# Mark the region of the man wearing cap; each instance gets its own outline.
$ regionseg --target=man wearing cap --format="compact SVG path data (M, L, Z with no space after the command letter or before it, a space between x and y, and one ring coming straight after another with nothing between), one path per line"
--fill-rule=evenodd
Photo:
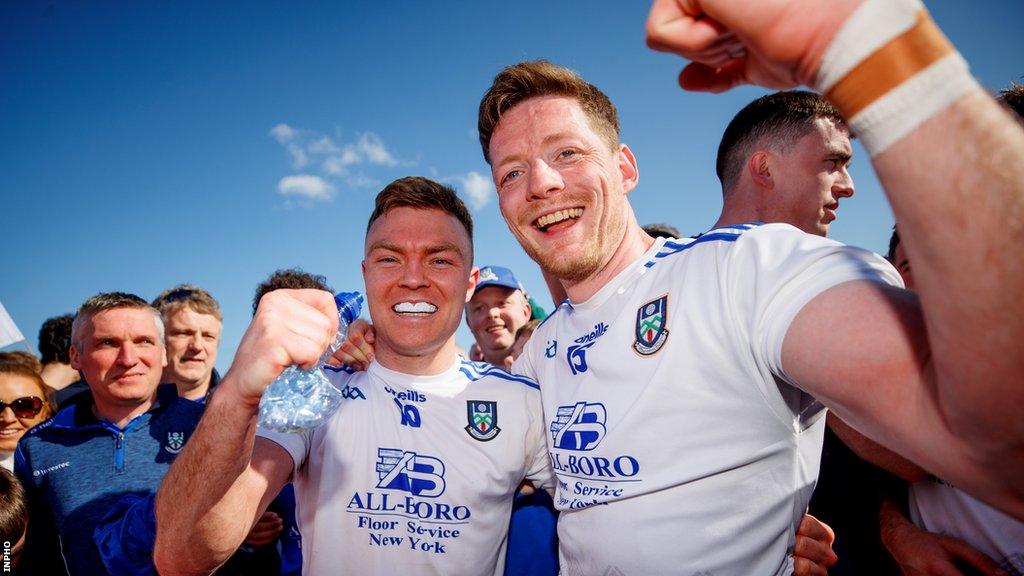
M511 353L517 330L531 319L532 307L521 285L509 269L498 266L485 266L480 269L480 280L472 297L466 307L466 322L473 334L486 362L498 366L503 366L505 360Z

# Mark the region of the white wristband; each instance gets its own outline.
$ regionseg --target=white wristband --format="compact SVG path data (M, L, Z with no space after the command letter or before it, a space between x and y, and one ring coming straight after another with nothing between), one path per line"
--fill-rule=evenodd
M826 50L816 77L815 87L827 96L847 119L852 132L860 138L871 156L877 155L977 86L964 61L930 18L919 0L866 0L842 27Z

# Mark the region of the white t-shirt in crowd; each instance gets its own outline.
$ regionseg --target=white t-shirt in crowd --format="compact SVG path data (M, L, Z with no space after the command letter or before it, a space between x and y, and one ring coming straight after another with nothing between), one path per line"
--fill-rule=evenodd
M847 281L864 279L902 285L897 272L879 256L778 224L736 226L713 230L696 239L658 240L646 254L582 304L563 303L537 330L512 370L539 381L553 467L558 480L555 503L559 511L560 562L563 575L711 575L790 574L796 526L804 512L818 475L825 411L815 399L787 382L781 364L781 344L792 319L807 302L828 288Z
M347 399L326 424L305 434L284 434L261 429L257 434L282 445L293 457L298 526L302 536L304 574L400 574L483 575L502 574L511 506L516 488L526 476L540 487L552 487L537 387L533 381L484 364L456 359L451 368L436 376L415 376L394 372L374 362L366 372L328 371L328 376Z
M1024 522L1018 521L935 477L928 480L912 483L909 488L909 512L914 524L928 531L960 538L990 557L1005 571L1012 576L1024 576Z

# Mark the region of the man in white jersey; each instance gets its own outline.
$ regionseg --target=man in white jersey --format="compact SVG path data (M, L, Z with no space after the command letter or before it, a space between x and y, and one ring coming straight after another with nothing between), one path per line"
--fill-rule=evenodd
M626 197L638 182L637 162L629 148L619 143L616 113L606 96L565 69L541 62L511 66L499 74L480 106L481 143L497 187L503 217L528 254L562 282L570 298L537 331L515 369L540 381L552 463L557 475L562 570L568 574L786 574L793 525L806 506L817 472L824 416L821 399L862 430L1018 514L1024 514L1021 442L1024 431L988 393L1020 405L1024 392L1006 382L1023 367L1005 359L1024 331L1020 321L998 316L1022 305L970 277L972 294L981 291L981 322L941 303L926 308L929 321L948 330L925 334L919 301L901 289L897 273L879 257L778 224L730 226L681 242L654 241L640 231ZM824 48L860 2L825 9L824 2L656 2L651 18L652 42L706 62L683 77L691 85L720 89L747 79L781 87L812 79ZM909 183L901 179L920 136L936 123L976 141L990 128L994 106L975 88L962 99L978 110L945 109L951 102L935 104L935 116L894 135L872 133L881 177L897 195L940 191L939 197L896 210L929 215L950 226L963 225L948 197L955 189L933 177L961 165L950 154ZM952 251L935 258L972 269L960 246L932 238L933 246ZM984 227L968 243L987 240L998 261L1017 262ZM986 371L981 389L958 386L957 372L967 369ZM996 350L980 350L972 337L989 331L994 320ZM1021 209L1022 190L1018 180L1000 198ZM1021 134L996 129L1001 146L1021 147ZM929 349L954 355L950 365L929 363ZM935 226L915 220L922 247ZM958 345L995 362L982 368ZM1016 288L1024 288L1024 273L1007 266ZM1005 186L1002 173L983 170L982 174Z
M157 497L158 536L154 559L160 573L209 573L237 547L255 519L290 477L295 484L305 574L501 574L513 492L525 476L541 487L552 486L536 383L492 367L459 359L453 338L478 277L472 265L472 223L467 209L451 189L423 178L402 178L381 191L367 231L363 270L371 316L376 324L376 359L364 373L329 368L329 377L348 399L323 426L300 434L285 434L255 429L258 402L265 387L292 361L307 364L326 347L336 314L327 292L279 290L265 295L232 365L207 409L207 414L180 458Z

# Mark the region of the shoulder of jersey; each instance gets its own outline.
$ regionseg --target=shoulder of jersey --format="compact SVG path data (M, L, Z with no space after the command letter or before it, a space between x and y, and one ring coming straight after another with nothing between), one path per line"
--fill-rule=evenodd
M463 359L459 368L460 372L468 378L470 382L480 381L486 379L494 379L514 385L519 384L534 389L539 389L538 384L532 379L525 376L515 375L491 364L480 362L474 362Z

